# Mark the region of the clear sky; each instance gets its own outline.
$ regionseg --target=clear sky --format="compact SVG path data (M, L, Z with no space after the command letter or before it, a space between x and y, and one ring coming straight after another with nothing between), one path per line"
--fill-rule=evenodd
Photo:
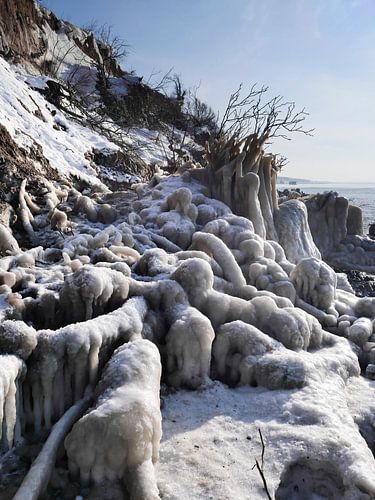
M249 86L255 82L268 85L274 94L281 94L310 112L306 126L316 129L313 137L295 136L291 142L282 141L274 144L272 150L286 155L290 162L284 171L284 175L331 181L375 182L374 146L375 142L375 0L74 0L46 0L42 3L60 17L82 26L94 20L112 25L114 32L125 39L131 46L131 52L122 65L126 70L133 69L146 80L153 71L167 72L172 66L188 87L200 84L198 95L216 110L223 109L230 93L242 82Z

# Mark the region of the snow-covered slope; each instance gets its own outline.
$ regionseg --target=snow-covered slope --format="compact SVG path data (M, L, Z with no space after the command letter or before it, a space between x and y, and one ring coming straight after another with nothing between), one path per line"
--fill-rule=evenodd
M93 160L93 150L97 153L101 152L103 157L110 156L119 152L120 148L104 136L83 125L85 121L82 116L82 123L61 111L45 99L43 95L35 89L45 89L48 78L42 76L38 77L29 75L19 66L15 67L0 57L0 77L1 81L0 104L0 124L4 126L18 145L26 151L34 144L40 145L43 156L60 175L68 179L73 177L83 180L89 184L101 184L107 180L122 183L131 183L139 179L131 169L127 169L127 165L123 163L122 168L112 169L105 165L95 164ZM162 133L143 129L133 129L122 133L128 147L133 149L145 165L166 164L166 155L170 154L168 140ZM109 120L108 127L115 131L119 128L111 125Z
M2 91L0 97L0 122L20 147L28 151L33 144L39 145L42 156L63 177L74 177L90 184L99 184L108 182L111 186L129 184L144 177L149 177L153 170L152 166L165 164L168 157L172 155L167 123L163 133L114 122L103 101L103 96L98 88L101 72L105 73L107 81L104 86L108 95L117 100L127 94L129 86L134 87L141 86L144 93L155 92L146 85L140 83L142 79L123 70L114 56L112 47L96 38L93 33L56 18L54 14L34 0L5 0L0 7L0 74ZM173 129L174 142L178 143L180 132ZM184 141L195 146L193 142L185 133Z
M43 98L37 91L33 90L23 81L21 74L17 74L14 70L4 59L0 58L0 76L1 82L0 105L0 122L8 130L12 137L19 146L27 150L30 145L37 143L42 147L43 153L50 163L61 175L66 177L75 176L84 180L89 183L98 183L97 173L90 165L87 155L93 148L100 149L115 150L119 148L103 137L67 119L61 112Z

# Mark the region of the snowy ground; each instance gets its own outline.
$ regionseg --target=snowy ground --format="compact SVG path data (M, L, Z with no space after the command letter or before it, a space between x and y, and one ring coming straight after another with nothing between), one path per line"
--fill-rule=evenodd
M349 414L346 399L337 395L342 382L337 379L332 379L325 383L302 390L280 391L271 391L261 388L243 388L231 389L218 382L214 382L207 388L198 392L180 391L165 398L163 414L163 435L160 462L157 468L158 483L162 498L170 500L213 499L217 500L248 499L266 499L260 474L254 466L256 458L261 463L262 446L259 434L260 429L265 443L264 462L264 474L272 497L287 466L296 460L302 464L318 451L322 459L320 467L324 467L329 491L335 482L340 487L341 479L329 479L340 473L332 467L331 459L339 459L344 471L347 466L366 484L366 476L374 469L372 455ZM348 390L352 393L351 409L358 416L367 405L375 384L364 379L353 380ZM304 467L299 476L300 481L319 481L315 474ZM314 500L326 498L356 498L349 496L316 496ZM350 481L350 471L343 482ZM298 481L293 481L293 489L298 486ZM297 494L296 499L306 498Z
M182 391L166 397L163 415L163 437L160 462L157 468L158 482L162 497L168 499L226 499L265 498L259 473L254 467L256 457L260 458L262 449L258 429L260 428L266 441L265 464L265 476L270 475L272 463L267 446L267 434L266 425L270 415L275 418L280 411L279 407L288 398L288 394L283 391L270 392L264 389L252 388L230 389L216 381L208 389L197 392Z

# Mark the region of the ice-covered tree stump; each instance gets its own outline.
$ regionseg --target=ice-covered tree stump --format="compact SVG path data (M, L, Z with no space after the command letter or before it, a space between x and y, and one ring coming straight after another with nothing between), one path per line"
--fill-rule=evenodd
M205 180L209 188L212 197L226 203L236 214L246 217L252 221L256 233L263 238L277 240L277 235L274 225L273 215L278 206L276 187L277 168L275 156L271 155L263 155L262 141L253 135L249 135L242 147L242 152L240 152L240 144L235 140L226 141L222 138L208 147L207 154L208 165L204 171L191 171L191 175L197 178Z

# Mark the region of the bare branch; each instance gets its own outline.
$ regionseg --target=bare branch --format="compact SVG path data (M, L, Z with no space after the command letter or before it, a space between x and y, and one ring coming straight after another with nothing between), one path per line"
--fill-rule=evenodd
M257 459L256 461L256 466L259 473L261 477L263 483L263 487L265 491L266 495L269 500L272 500L272 498L269 492L268 487L264 473L262 469L262 466L261 468Z
M101 42L110 48L110 52L109 56L118 61L120 61L127 56L131 47L124 39L114 33L112 25L106 24L99 25L95 20L91 25L91 29L89 30L93 33L97 40Z
M276 172L280 172L289 162L289 161L285 156L278 154L276 155L275 156L275 161L274 159L273 167Z
M258 88L255 83L243 98L242 93L243 84L239 84L241 85L230 95L227 106L223 114L220 124L217 136L225 135L227 137L234 137L239 140L252 133L256 135L259 139L259 143L263 146L273 137L281 137L290 141L289 133L298 132L308 135L312 135L313 129L305 129L303 123L308 115L304 108L300 111L296 111L296 107L294 102L285 101L283 97L278 95L268 100L265 99L268 91L268 87L262 86Z
M264 473L263 469L264 467L264 460L265 446L262 433L260 428L258 428L258 432L260 437L262 447L261 458L261 463L260 465L258 459L255 460L255 466L252 468L256 467L261 477L263 484L263 488L265 492L268 499L272 500Z

